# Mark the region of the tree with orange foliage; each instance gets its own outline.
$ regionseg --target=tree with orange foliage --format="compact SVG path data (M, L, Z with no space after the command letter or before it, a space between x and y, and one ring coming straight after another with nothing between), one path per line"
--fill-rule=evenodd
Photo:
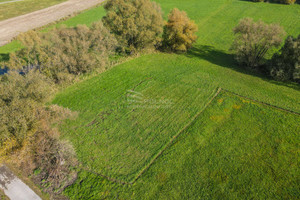
M198 30L198 28L196 24L188 18L187 13L176 8L174 8L171 12L168 17L168 21L164 27L163 40L164 47L168 50L179 52L185 52L190 48L192 47L193 43L195 43L197 39L197 35L195 34Z

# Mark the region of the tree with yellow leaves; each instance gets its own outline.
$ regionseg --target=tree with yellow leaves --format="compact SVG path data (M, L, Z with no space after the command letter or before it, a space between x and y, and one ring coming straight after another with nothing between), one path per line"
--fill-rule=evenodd
M176 8L174 8L171 12L168 17L168 21L164 27L163 40L164 47L168 50L179 52L185 52L190 48L192 47L193 43L195 43L197 39L197 35L195 34L198 30L198 28L196 24L188 18L187 13Z

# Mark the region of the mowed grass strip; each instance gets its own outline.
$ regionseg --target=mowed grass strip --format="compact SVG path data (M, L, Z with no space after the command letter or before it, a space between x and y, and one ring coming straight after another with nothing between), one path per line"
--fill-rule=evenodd
M38 10L49 7L53 5L58 4L67 0L24 0L22 1L12 2L4 4L0 4L0 21L3 20L14 17L22 15ZM11 1L9 0L4 0L7 1Z
M102 198L111 199L229 199L297 199L300 194L298 189L299 171L299 147L300 117L296 115L238 97L229 93L221 92L189 129L185 131L171 147L167 149L136 183L131 186L113 183L107 180L84 171L80 171L78 180L71 186L65 190L65 194L71 199L98 199Z

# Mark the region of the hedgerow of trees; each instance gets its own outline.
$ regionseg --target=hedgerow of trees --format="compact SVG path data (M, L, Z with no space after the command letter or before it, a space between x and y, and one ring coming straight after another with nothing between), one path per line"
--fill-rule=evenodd
M36 124L36 114L38 107L47 101L52 92L52 84L44 76L39 73L35 73L31 72L23 76L15 72L12 72L11 75L6 75L0 76L0 107L1 105L0 114L0 133L1 131L0 140L1 150L5 150L5 148L10 148L12 149L20 146L27 137L29 133L35 130ZM10 142L10 145L7 143Z
M69 28L63 27L55 29L48 33L39 33L35 31L30 31L18 37L25 48L17 52L10 55L10 60L8 64L10 68L21 69L27 66L32 68L36 67L39 68L40 72L57 83L71 82L77 75L88 73L97 69L99 71L103 71L107 65L109 60L109 56L113 54L117 46L117 42L113 35L103 26L101 22L98 22L93 24L90 28L84 25L81 25L74 28Z
M196 41L197 37L195 34L198 28L196 24L188 18L187 14L183 11L180 11L176 8L170 12L168 22L164 25L161 8L158 4L149 0L109 0L105 6L107 13L103 20L104 24L115 36L118 40L120 49L128 53L136 52L143 49L161 47L166 50L177 52L186 52L192 45Z
M67 109L61 108L57 106L48 106L43 105L49 100L54 91L54 83L37 70L32 70L24 75L14 72L0 76L0 158L6 161L10 159L15 165L22 169L25 174L32 177L35 183L40 185L53 196L58 195L63 187L73 182L77 174L70 170L77 164L74 152L71 145L58 139L59 133L52 128L52 124L57 123L62 120L76 115ZM40 173L34 173L37 169Z
M109 58L115 51L117 42L113 35L103 26L101 22L97 22L90 27L84 26L79 26L72 28L62 27L51 31L47 33L41 33L34 31L30 31L19 36L18 38L22 43L24 48L10 55L10 60L6 64L10 69L9 73L0 77L0 158L9 158L39 185L52 196L52 199L59 199L58 195L69 185L76 179L76 171L72 170L77 164L76 157L71 145L66 141L59 140L59 132L51 125L56 124L66 118L70 118L74 115L71 111L55 106L44 106L54 92L57 85L69 83L81 74L88 73L92 71L104 71L109 62ZM19 74L23 71L23 75Z

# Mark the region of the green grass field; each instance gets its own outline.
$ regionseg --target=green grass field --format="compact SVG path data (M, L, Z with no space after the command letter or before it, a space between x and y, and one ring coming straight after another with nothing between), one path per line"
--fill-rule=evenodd
M202 114L185 130L171 147L166 150L142 176L132 185L123 185L111 182L101 177L85 171L81 171L75 184L65 190L65 194L72 199L200 199L297 199L300 195L298 190L299 170L299 116L275 109L222 91Z
M209 98L213 94L215 86L207 82L202 82L197 86L197 80L194 84L181 82L175 78L180 73L185 73L180 69L172 71L166 76L157 68L156 74L151 70L141 70L137 65L135 69L129 62L121 67L117 67L105 73L90 80L74 86L65 91L57 97L54 103L61 105L80 112L80 117L76 120L71 122L63 128L68 138L70 138L78 150L78 155L83 163L91 169L99 173L107 175L114 178L129 182L133 180L139 172L151 159L169 140L173 136L203 107Z
M178 0L159 1L166 15L172 7L177 7L186 11L199 26L199 38L194 48L184 55L158 53L145 55L117 66L100 75L69 87L57 95L53 102L79 112L79 118L74 121L67 121L61 128L63 137L72 141L82 166L77 183L66 189L65 194L72 199L219 199L279 199L283 198L290 199L300 197L297 189L299 141L299 115L292 114L263 105L223 92L206 108L218 87L223 88L247 97L299 113L300 109L300 89L298 85L276 82L237 67L233 57L228 50L233 39L232 29L242 17L251 17L271 23L280 23L290 35L296 35L300 32L299 5L288 6L273 4L256 3L234 0L203 1L189 0L183 4ZM79 15L77 19L70 19L72 26L87 20L90 25L93 17L85 19ZM125 185L107 180L102 175L119 182L134 183ZM105 13L99 8L100 17ZM175 145L169 145L174 139Z
M297 84L276 82L237 67L229 49L233 39L232 29L242 17L248 17L282 25L287 33L295 36L300 33L300 5L284 5L232 0L185 0L156 0L161 4L166 17L168 12L175 7L185 11L199 25L198 40L194 48L184 55L157 53L142 56L117 66L97 76L72 86L60 92L52 102L79 112L79 117L74 121L68 121L61 127L62 137L68 139L73 143L79 160L82 164L78 179L74 185L66 189L65 194L72 199L256 199L297 199L300 195L297 187L299 179L299 129L300 119L298 115L288 113L235 96L222 91L206 109L206 105L220 87L250 98L296 112L300 113L300 88ZM100 19L104 14L103 8L99 7L83 13L62 23L72 26L79 24L89 24ZM127 185L111 182L95 173L125 182L135 183ZM12 50L18 45L13 43L11 47L7 46L0 49L0 53L8 49ZM174 145L167 145L178 135Z
M0 21L3 20L14 17L29 13L34 11L42 9L65 1L67 0L25 0L23 1L13 2L4 4L0 4ZM3 2L9 1L11 0L0 0Z

